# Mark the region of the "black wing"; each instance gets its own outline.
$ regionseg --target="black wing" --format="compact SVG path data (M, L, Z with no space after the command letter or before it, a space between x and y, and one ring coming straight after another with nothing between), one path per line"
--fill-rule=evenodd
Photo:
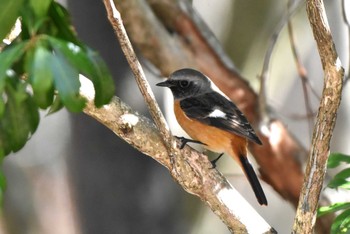
M246 118L236 105L218 93L216 92L211 92L195 97L187 98L180 101L180 105L182 109L188 117L195 119L210 126L214 126L223 130L225 130L246 138L258 144L262 144L260 140L256 135L253 129Z

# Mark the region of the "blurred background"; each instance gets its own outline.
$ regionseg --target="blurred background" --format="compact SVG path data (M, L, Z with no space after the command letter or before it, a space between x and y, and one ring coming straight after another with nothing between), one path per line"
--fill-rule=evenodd
M4 161L3 168L7 178L7 188L4 199L4 205L0 222L0 233L44 233L59 234L82 233L92 234L97 233L170 233L229 233L225 225L197 198L184 192L182 188L174 182L166 169L150 158L141 154L96 121L83 114L73 114L63 110L56 114L48 116L43 112L38 130L22 151L7 157ZM254 89L258 90L259 83L258 76L261 72L264 56L271 36L282 17L287 12L286 1L272 0L233 1L229 0L216 1L202 0L193 0L194 7L213 31L238 68L249 81ZM98 51L106 61L114 77L116 88L116 95L138 112L149 116L142 97L137 91L137 87L107 18L102 1L93 0L77 1L62 1L68 8L79 37L87 44ZM295 136L307 149L310 145L311 129L305 116L305 102L303 97L301 84L292 55L287 31L285 27L279 38L271 62L271 72L267 85L269 103ZM294 217L294 208L282 199L267 184L263 183L269 202L269 207L259 207L249 185L231 158L226 157L218 163L218 168L272 226L281 233L289 233ZM317 51L304 8L302 6L292 20L297 47L313 87L321 95L323 80L323 75ZM339 55L344 67L348 62L349 55L345 27L341 17L340 1L329 1L325 1L328 18ZM349 89L347 85L343 92L343 98L330 150L350 154L349 132L345 126L349 125ZM182 134L172 116L172 111L166 108L167 94L153 85L161 79L145 68L147 76L170 121L175 134ZM317 111L319 100L315 95L310 95L313 111Z

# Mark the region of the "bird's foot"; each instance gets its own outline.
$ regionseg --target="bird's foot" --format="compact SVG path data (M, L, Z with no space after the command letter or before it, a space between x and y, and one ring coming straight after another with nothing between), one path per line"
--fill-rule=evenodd
M185 145L189 142L191 143L195 143L199 144L206 145L206 144L196 140L188 139L189 138L174 136L181 141L180 149L183 149Z
M212 168L211 169L217 168L216 167L217 165L216 164L219 159L225 154L223 153L222 153L215 159L210 161L212 165Z

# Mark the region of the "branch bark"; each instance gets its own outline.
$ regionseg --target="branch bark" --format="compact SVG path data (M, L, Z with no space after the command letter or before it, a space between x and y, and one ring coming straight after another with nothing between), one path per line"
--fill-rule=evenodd
M170 130L162 113L157 103L156 103L154 95L146 78L140 63L139 62L128 37L122 22L121 16L119 12L114 5L113 1L109 0L103 0L107 11L108 18L113 28L122 50L129 64L131 69L134 74L135 79L147 105L151 115L161 133L163 141L167 147L169 156L172 163L173 163L175 155L180 155L175 146L175 141L171 134Z
M206 156L198 152L187 146L182 150L176 148L181 154L176 157L177 173L173 173L172 166L168 155L168 151L161 134L152 121L134 111L117 97L114 97L110 104L106 105L99 109L94 106L94 90L91 81L85 78L81 78L81 86L80 94L88 100L84 113L92 117L104 125L129 144L141 152L151 157L167 168L175 180L188 192L197 196L211 208L227 226L231 232L238 233L277 233L266 222L243 198L216 169L212 169L212 165Z
M307 164L303 186L293 227L293 233L312 233L315 225L318 202L323 183L326 170L326 164L328 159L330 142L335 124L337 112L341 100L342 86L344 72L337 54L326 16L324 5L322 0L308 0L306 8L308 16L318 48L324 72L324 86L320 105L313 134L312 146Z
M160 71L165 76L177 69L184 67L191 67L199 69L206 74L237 104L256 127L261 125L261 117L259 111L259 105L257 96L246 81L242 78L224 54L221 48L204 24L186 1L162 0L131 0L127 1L113 0L123 15L124 23L134 43L140 50ZM296 206L298 199L303 178L303 174L297 158L306 157L306 151L293 137L279 120L273 119L268 123L266 134L258 133L263 141L264 147L250 146L251 151L259 164L262 178L273 186L276 191ZM338 77L341 72L340 63L334 57L327 59L321 55L325 73L325 87L318 117L319 128L315 128L313 144L329 140L335 121L335 117L321 112L326 110L322 105L332 105L331 112L336 112L339 102L331 98L341 92L338 82L332 83L332 77ZM322 183L325 169L324 168L316 175L320 176L315 191L311 185L314 181L311 176L308 180L309 184L303 190L306 194L302 207L298 211L303 210L308 218L314 222L318 198ZM315 164L307 169L307 173L312 173L328 159L329 141L325 147L318 145L311 151L311 155L321 155L321 164L310 159L309 164ZM203 199L206 195L200 193L198 189L193 190L182 180L177 181L188 191L197 195ZM332 53L334 46L319 46L319 50ZM329 38L323 37L314 29L315 39L328 40ZM180 171L184 169L183 165L176 165ZM183 171L176 175L172 173L175 180ZM327 131L330 135L325 136L323 131ZM332 93L332 86L333 84L336 92ZM309 197L313 203L311 210ZM308 11L311 20L312 10ZM328 125L322 125L324 120ZM300 223L297 216L296 223ZM188 164L188 158L184 159Z
M266 136L260 131L261 119L257 95L245 80L241 77L225 54L213 35L187 1L163 0L113 0L122 14L125 26L134 46L138 47L139 51L159 69L162 75L166 76L175 70L185 67L190 67L198 69L210 77L221 90L234 101L256 128L263 143L262 147L252 144L250 146L250 150L260 167L261 178L268 183L283 197L297 207L297 204L303 179L303 174L298 158L307 158L307 151L296 140L279 120L273 119L267 124L268 131Z
M232 232L244 232L273 233L274 231L242 198L228 183L220 173L208 166L208 160L203 160L204 155L201 155L187 147L187 150L182 151L176 146L174 136L173 138L155 100L153 93L147 81L129 40L122 22L121 17L112 0L105 0L104 3L108 14L108 18L114 29L123 51L135 76L136 80L148 106L152 116L155 121L160 133L160 140L164 143L169 160L162 159L160 162L167 167L175 180L187 191L198 196L211 207L214 212L219 216ZM123 115L120 123L126 125L121 128L130 133L137 124L140 117L134 114ZM153 141L152 148L160 144ZM146 146L139 144L139 149ZM254 226L250 221L254 219ZM149 136L143 138L149 140ZM256 219L251 218L252 214ZM88 107L84 113L91 113L86 111ZM140 138L140 135L135 136ZM130 143L135 144L131 141Z

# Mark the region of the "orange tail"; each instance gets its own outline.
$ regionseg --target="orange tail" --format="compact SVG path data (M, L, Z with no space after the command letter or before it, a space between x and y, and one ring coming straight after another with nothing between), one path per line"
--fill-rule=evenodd
M245 174L248 179L251 186L260 205L268 205L267 200L263 190L259 181L256 175L252 166L248 160L246 156L244 156L240 155L239 158L243 169Z

